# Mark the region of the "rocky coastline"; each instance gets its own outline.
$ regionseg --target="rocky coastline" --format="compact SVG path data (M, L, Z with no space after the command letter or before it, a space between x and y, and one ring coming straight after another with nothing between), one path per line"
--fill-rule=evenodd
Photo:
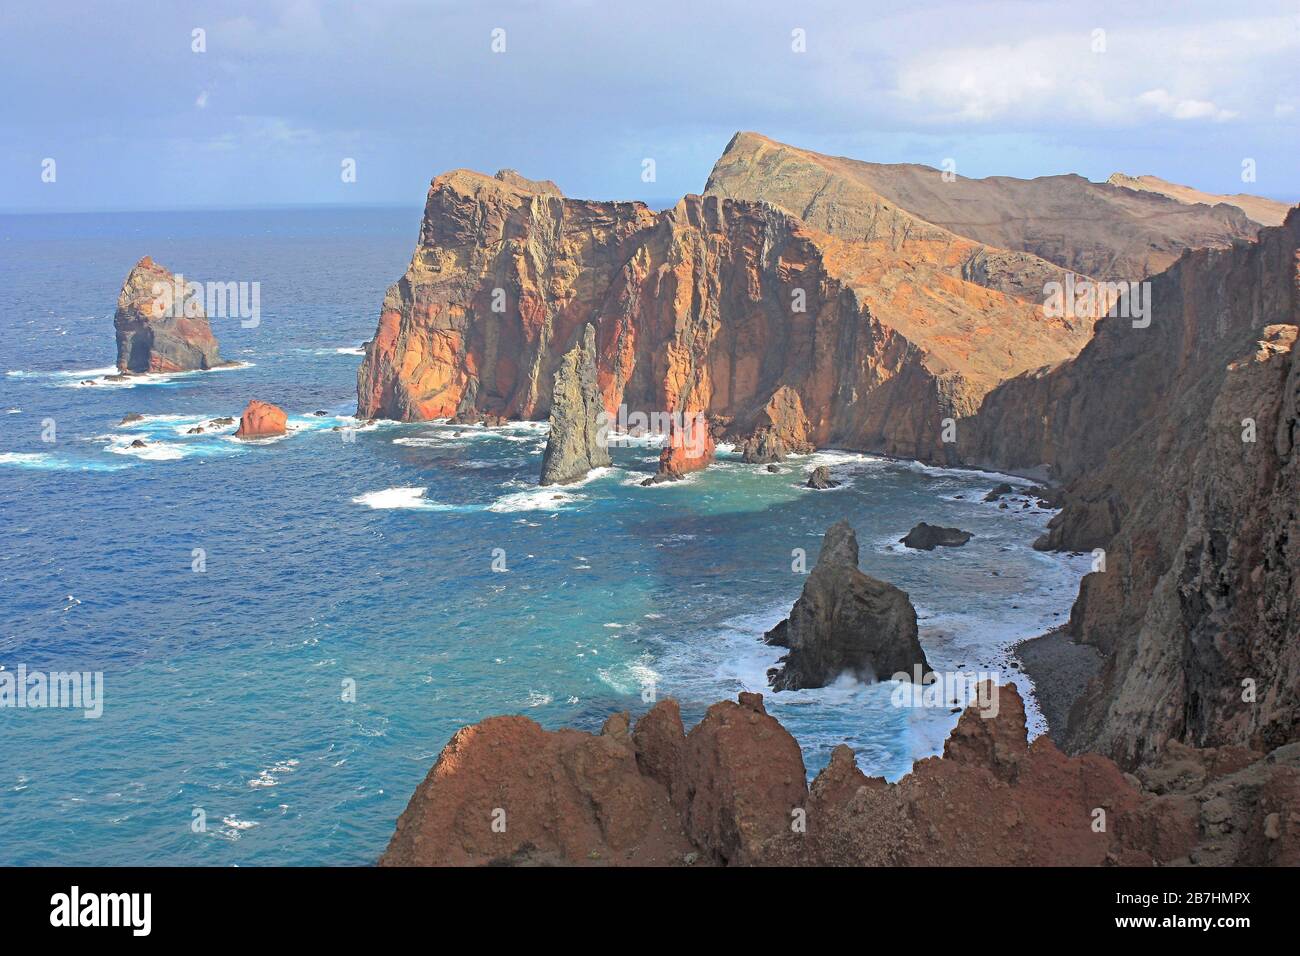
M534 862L940 864L1256 864L1295 861L1300 829L1300 684L1299 491L1300 378L1292 352L1300 319L1300 214L1268 227L1226 203L1204 208L1159 192L1068 177L1010 184L1018 208L1036 209L1017 231L950 222L936 186L906 170L823 156L738 133L700 195L658 214L638 204L576 201L526 178L455 171L433 180L412 268L390 291L359 373L358 416L418 420L449 416L560 416L560 441L575 407L667 413L673 420L653 484L711 463L716 440L734 441L743 461L772 468L790 455L830 446L1047 480L1019 504L1059 509L1035 548L1093 553L1066 628L1017 648L1053 729L1027 746L1021 701L1011 685L998 688L1004 715L964 713L943 751L895 785L862 777L845 747L807 789L798 748L751 693L715 706L688 736L668 701L637 721L615 714L599 736L544 731L522 718L491 718L456 734L400 821L383 863ZM790 618L766 637L791 651L771 677L775 690L824 686L841 671L880 678L879 646L863 649L862 593L893 588L858 572L856 541L837 524ZM1026 299L1065 272L1150 284L1144 311L1122 296L1054 322ZM505 841L450 825L490 793L526 795L551 809ZM1042 190L1102 212L1100 226L1051 243L1061 226L1037 202ZM965 545L970 533L920 524L903 541L916 548ZM905 614L886 614L912 665L929 670ZM996 197L981 181L959 181L959 195L992 213ZM680 421L696 415L708 422L698 455ZM984 500L1008 510L1013 489L999 484ZM582 362L581 390L567 386L566 362ZM804 813L810 828L790 840L789 817ZM1114 826L1075 829L1074 812ZM1171 206L1179 207L1178 230L1159 232ZM830 475L816 469L808 484L832 489Z

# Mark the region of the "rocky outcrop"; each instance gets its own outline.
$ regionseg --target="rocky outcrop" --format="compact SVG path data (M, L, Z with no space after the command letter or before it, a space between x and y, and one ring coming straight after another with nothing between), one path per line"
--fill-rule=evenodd
M896 784L862 774L849 747L836 747L829 764L808 787L799 747L754 693L711 706L702 722L685 734L676 702L661 700L630 729L627 713L611 716L598 736L570 730L546 731L525 717L495 717L458 731L402 812L381 866L468 865L1007 865L1296 864L1300 859L1300 746L1292 745L1264 757L1248 751L1182 749L1136 779L1102 756L1067 757L1045 736L1027 744L1024 706L1014 686L986 687L980 696L997 702L997 716L984 716L975 705L962 714L940 757L924 759Z
M573 482L582 479L593 469L611 465L607 435L609 424L596 381L594 326L587 325L582 338L565 357L557 371L549 417L549 432L543 459L540 480L541 485Z
M817 490L826 490L840 486L841 482L832 478L828 467L823 465L815 467L809 476L806 482L807 487Z
M899 542L912 549L929 551L937 547L959 547L965 545L974 535L960 529L931 525L925 522L920 522L909 531Z
M1091 335L1091 318L1046 318L1041 308L961 277L971 242L957 238L844 239L819 231L765 202L691 196L659 214L640 204L566 199L529 181L457 170L433 180L417 248L405 276L389 290L358 375L358 416L418 420L487 413L529 420L548 415L556 370L587 324L596 325L596 372L604 408L673 421L659 474L671 478L711 461L715 425L737 442L756 437L755 447L832 445L942 462L952 460L955 446L944 440L945 422L973 415L986 392L1010 376L1073 356ZM705 417L704 454L696 454L682 423Z
M239 426L233 437L248 440L280 436L286 433L287 415L277 405L254 399L249 402L241 416Z
M1300 381L1294 345L1300 318L1298 264L1300 213L1293 212L1282 227L1262 229L1258 241L1222 251L1193 251L1151 282L1152 321L1144 328L1118 317L1100 321L1094 340L1071 363L1012 380L993 392L959 439L964 457L1006 469L1044 462L1062 483L1062 511L1052 519L1043 547L1104 551L1104 569L1085 576L1070 619L1072 639L1094 645L1107 656L1101 674L1073 709L1067 739L1072 750L1100 750L1132 768L1154 760L1174 741L1199 747L1232 745L1267 750L1297 739L1300 710L1300 456L1295 447L1300 430Z
M894 586L864 574L858 567L859 551L855 532L842 520L827 530L818 559L788 617L765 635L764 642L790 650L767 675L775 691L824 687L845 673L864 681L886 680L900 673L921 678L931 671L919 641L916 613L906 593Z
M808 439L810 427L798 393L787 385L776 390L754 420L743 428L742 433L748 433L741 443L742 460L749 463L769 463L781 461L791 454L808 454L815 449Z
M117 368L120 373L161 373L211 369L230 364L221 358L205 312L202 296L187 287L184 277L175 275L146 256L135 265L125 280L119 295L114 321L117 349Z
M824 155L778 143L756 133L742 132L734 137L710 174L705 194L773 202L815 228L849 239L889 237L890 241L963 239L962 277L1041 303L1046 282L1063 280L1065 270L1105 281L1134 281L1166 269L1188 248L1227 248L1235 241L1254 237L1259 227L1234 206L1187 205L1157 193L1136 192L1107 183L1093 183L1078 175L1046 176L1026 181L1005 176L971 179L918 164L886 165Z
M1293 205L1249 194L1213 194L1167 181L1151 175L1131 176L1118 172L1111 175L1107 181L1111 185L1136 191L1157 193L1184 204L1203 204L1211 206L1222 203L1239 208L1254 222L1261 225L1274 226L1282 224Z
M380 865L458 865L491 863L597 865L678 865L758 862L758 849L787 826L792 810L803 802L807 778L798 745L764 709L761 695L742 694L740 703L721 702L710 707L702 722L685 735L676 701L661 701L630 732L627 713L611 716L598 736L567 730L548 732L526 717L495 717L457 732L401 816Z

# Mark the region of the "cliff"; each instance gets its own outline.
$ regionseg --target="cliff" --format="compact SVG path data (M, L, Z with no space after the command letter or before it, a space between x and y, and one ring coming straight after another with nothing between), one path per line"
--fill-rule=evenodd
M847 240L814 229L767 203L690 195L658 215L641 204L568 200L514 176L500 179L458 169L433 180L417 247L406 275L386 294L378 326L358 374L358 416L417 420L481 413L535 419L548 414L556 369L587 323L596 325L597 377L605 409L679 422L702 413L729 437L740 441L770 426L770 403L781 389L783 405L797 399L808 420L803 441L944 462L954 457L942 421L972 415L987 392L1010 376L1075 355L1092 333L1089 318L1046 318L1039 307L961 277L977 244L956 237ZM661 470L681 470L707 462L678 454L671 441Z
M1293 212L1283 226L1261 230L1258 242L1188 253L1173 268L1151 280L1152 319L1145 329L1120 318L1102 319L1092 342L1071 362L1009 381L989 395L959 444L964 460L1008 469L1045 463L1064 485L1064 510L1053 519L1044 547L1105 550L1105 569L1085 577L1069 623L1074 639L1096 645L1108 656L1103 671L1073 711L1067 739L1074 750L1100 750L1133 767L1149 761L1172 741L1198 746L1245 745L1268 749L1296 739L1300 702L1300 531L1296 524L1300 487L1297 397L1300 381L1293 347L1300 318L1297 267L1300 213Z
M117 368L120 373L156 373L212 369L228 363L222 360L205 312L202 299L186 289L184 279L175 275L146 256L135 265L125 280L119 295L114 321L117 350Z
M1283 748L1266 759L1247 750L1176 750L1140 778L1128 777L1103 756L1065 757L1046 736L1027 744L1023 703L1013 686L986 687L981 699L998 701L996 717L970 707L961 717L939 757L925 759L895 785L860 773L848 746L837 747L830 763L809 786L798 745L753 693L715 704L698 725L685 734L676 701L662 700L632 726L627 713L611 716L598 736L572 730L546 731L525 717L495 717L457 731L407 805L380 863L387 866L470 865L1138 865L1191 863L1296 865L1300 860L1300 828L1292 811L1300 800L1300 745Z

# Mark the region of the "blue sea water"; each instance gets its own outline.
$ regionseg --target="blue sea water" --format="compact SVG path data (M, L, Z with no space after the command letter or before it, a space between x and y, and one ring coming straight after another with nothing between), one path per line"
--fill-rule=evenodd
M0 838L9 864L370 864L380 855L410 795L456 728L496 713L523 713L549 727L596 729L613 710L645 711L644 692L678 698L689 727L711 702L765 687L764 672L780 655L758 639L789 610L803 583L793 553L804 548L811 568L825 528L844 517L858 530L864 569L908 590L921 615L922 639L934 667L993 670L1024 684L1007 665L1007 646L1062 622L1087 561L1030 549L1050 515L981 502L997 477L831 451L788 462L774 475L724 452L718 465L679 484L640 488L657 455L646 443L613 449L614 466L575 488L536 488L545 427L521 422L500 429L384 424L348 434L360 346L373 332L384 288L403 272L418 231L419 209L301 210L0 217L0 666L104 672L103 717L63 709L0 709ZM117 385L102 379L114 362L112 312L124 274L145 253L192 279L261 282L261 325L215 320L222 353L242 367ZM767 695L768 707L800 741L810 773L825 765L835 744L849 742L865 772L898 778L919 758L937 752L956 718L946 708L894 708L890 685L843 682L827 689ZM285 439L241 445L224 428L187 436L188 427L239 412L253 396L284 406L295 430ZM967 528L976 538L962 548L910 553L895 542L918 520ZM814 464L828 464L844 486L821 493L800 486Z

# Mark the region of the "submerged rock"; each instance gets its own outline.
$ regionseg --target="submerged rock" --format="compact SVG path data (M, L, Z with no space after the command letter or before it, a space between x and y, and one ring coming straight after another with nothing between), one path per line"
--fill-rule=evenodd
M936 546L953 547L962 546L972 538L974 534L959 529L936 526L921 522L916 525L908 534L899 540L907 547L920 550L933 550Z
M578 342L565 356L556 372L549 419L550 427L542 464L540 485L569 483L582 479L594 468L607 467L612 463L607 447L602 401L596 378L595 325L588 324Z
M1004 482L994 487L983 499L984 502L993 502L999 500L1002 496L1012 494L1014 490L1013 486L1008 483Z
M279 436L286 433L287 416L283 410L273 404L254 399L249 402L240 419L240 425L234 437L244 439L252 439Z
M117 346L117 368L120 373L151 373L205 370L230 364L221 358L200 298L187 287L183 276L175 275L146 256L139 261L127 276L119 295L114 321Z
M788 617L764 636L767 644L788 648L790 652L782 660L782 665L769 671L770 684L776 691L823 687L846 672L864 681L884 680L899 672L924 675L931 670L919 641L916 614L906 593L890 584L868 576L858 569L859 550L855 532L842 520L827 530L820 555Z

